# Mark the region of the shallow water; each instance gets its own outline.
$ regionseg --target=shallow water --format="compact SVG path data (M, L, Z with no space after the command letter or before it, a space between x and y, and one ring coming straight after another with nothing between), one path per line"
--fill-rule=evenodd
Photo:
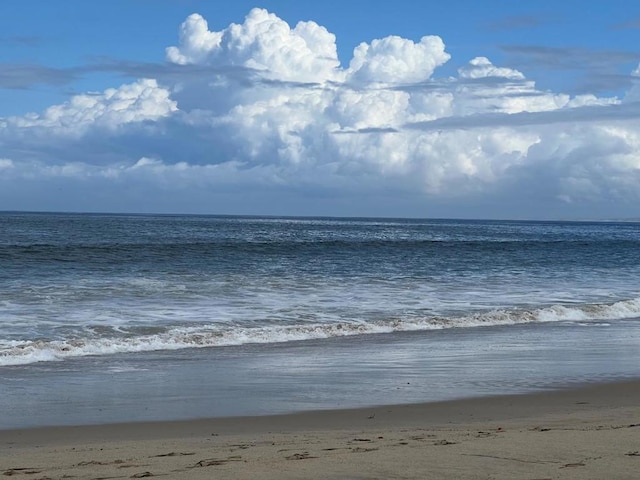
M520 393L587 383L640 377L640 318L611 323L526 325L386 334L264 345L249 345L207 349L187 349L168 352L133 353L3 368L0 372L3 394L0 398L0 428L72 424L85 424L156 420L172 420L204 417L271 414L308 410L433 401L475 396Z

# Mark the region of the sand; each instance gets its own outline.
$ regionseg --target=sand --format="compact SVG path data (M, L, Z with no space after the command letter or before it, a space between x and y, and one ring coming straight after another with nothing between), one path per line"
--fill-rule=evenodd
M498 479L640 479L640 381L628 381L525 395L470 399L435 403L302 413L289 415L70 427L57 427L0 431L0 476L29 479L95 479L160 477L182 479Z

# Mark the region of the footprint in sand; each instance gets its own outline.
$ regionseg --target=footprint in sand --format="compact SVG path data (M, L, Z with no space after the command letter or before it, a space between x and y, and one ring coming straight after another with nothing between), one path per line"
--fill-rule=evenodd
M318 457L312 456L307 452L304 452L300 453L296 453L292 455L284 457L288 460L303 460L315 458L319 458Z
M28 475L40 473L43 471L30 467L18 467L16 468L12 468L3 472L4 477L5 476L11 476L19 474L26 474Z

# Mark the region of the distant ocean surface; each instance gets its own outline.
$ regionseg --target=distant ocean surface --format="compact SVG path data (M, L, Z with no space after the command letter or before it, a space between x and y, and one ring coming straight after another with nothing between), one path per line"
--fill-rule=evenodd
M595 338L611 326L630 342L630 355L640 354L638 335L640 311L640 223L620 223L301 218L0 213L0 378L13 406L19 400L15 390L40 371L45 379L72 365L77 373L117 362L133 362L137 371L171 369L177 358L214 356L234 345L255 354L305 346L304 355L326 355L340 337L351 337L354 357L368 345L383 344L393 338L423 338L426 331L439 340L481 337L490 344L484 332L492 329L508 336L520 331L567 340L568 333L582 328ZM638 363L631 362L624 374L638 373Z

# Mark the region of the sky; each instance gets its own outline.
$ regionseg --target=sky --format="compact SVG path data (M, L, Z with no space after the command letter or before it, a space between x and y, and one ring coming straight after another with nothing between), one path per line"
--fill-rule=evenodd
M564 220L640 218L640 2L471 0L426 1L336 0L313 1L95 0L8 0L0 3L0 211L27 211L460 218Z

